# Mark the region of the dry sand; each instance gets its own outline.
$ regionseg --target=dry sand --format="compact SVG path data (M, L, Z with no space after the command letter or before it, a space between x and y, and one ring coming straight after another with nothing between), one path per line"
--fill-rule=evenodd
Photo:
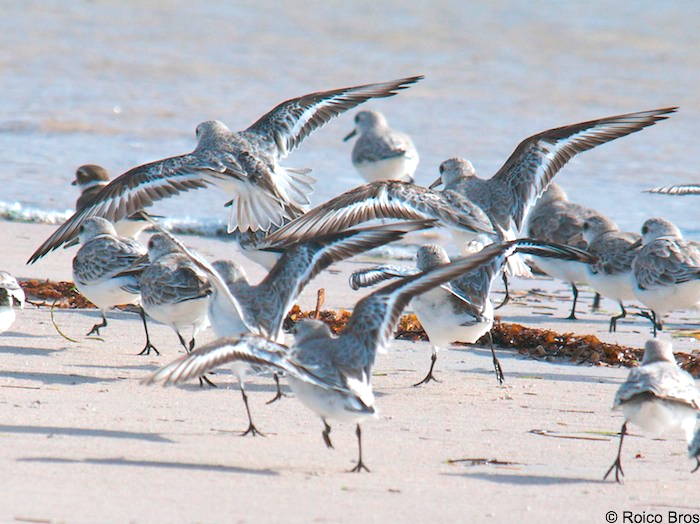
M153 325L153 339L163 356L136 357L144 343L137 315L114 311L100 343L82 336L98 318L97 311L59 310L54 314L64 333L81 341L73 344L56 334L46 308L27 306L11 329L0 337L1 464L0 521L11 522L452 522L604 522L607 511L625 511L667 514L670 510L700 513L694 476L680 433L655 441L633 429L624 450L625 485L601 481L615 454L622 416L609 410L616 388L626 377L628 369L536 361L506 349L499 352L506 377L506 387L496 385L488 350L461 348L440 353L437 368L440 381L416 389L409 385L423 377L429 362L429 344L395 341L388 354L378 356L373 379L380 416L364 425L365 458L371 474L346 473L357 457L353 426L333 424L334 451L322 445L320 420L293 398L265 406L274 391L272 381L262 376L251 383L251 407L257 425L268 437L239 437L247 422L234 379L225 369L213 377L220 389L199 389L195 383L177 388L143 387L138 380L182 353L174 334L166 326ZM541 288L562 298L533 303L531 298L503 309L503 320L597 335L604 339L641 347L649 334L645 320L621 321L618 334L607 334L607 313L589 314L590 293L582 293L579 322L565 321L568 294L561 284L542 279L514 283L517 290ZM2 222L0 240L5 250L0 267L18 276L69 280L72 250L55 253L31 267L23 262L53 227ZM355 260L338 265L339 274L325 273L310 284L300 302L305 309L313 306L316 288L326 287L327 308L349 308L363 293L348 290L347 272L364 264ZM217 240L187 237L186 242L211 257L234 256L234 246ZM676 348L688 350L698 347L693 338L676 339ZM694 312L673 317L686 324L698 318ZM496 460L509 464L484 464L462 459ZM247 263L254 278L262 271ZM208 331L200 342L214 338Z

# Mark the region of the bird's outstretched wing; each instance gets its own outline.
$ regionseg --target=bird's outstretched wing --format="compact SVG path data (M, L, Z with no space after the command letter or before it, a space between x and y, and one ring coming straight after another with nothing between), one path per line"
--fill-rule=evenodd
M413 184L397 181L380 181L357 187L313 209L279 229L267 237L265 245L272 246L287 245L302 241L308 241L320 236L344 230L357 224L380 218L388 218L408 220L437 219L444 226L480 233L494 233L490 221L481 209L456 193L450 191L438 192Z
M504 189L512 195L510 212L516 232L520 230L530 208L565 163L577 154L602 144L638 131L668 117L664 116L676 112L677 106L653 110L618 115L560 127L542 132L523 140L491 180L500 182Z
M246 132L259 134L266 137L277 145L281 157L285 156L295 148L313 131L340 114L372 98L382 98L395 95L400 90L404 89L424 78L420 75L386 82L363 85L312 93L280 103L268 113L264 115L248 128Z
M700 184L681 184L677 185L671 185L658 187L646 190L645 192L652 193L672 195L696 195L700 194Z
M113 180L103 188L81 209L74 214L55 231L29 258L28 263L33 263L78 235L80 228L86 219L95 216L102 217L114 223L128 217L159 200L190 190L205 188L219 180L244 176L246 175L235 170L234 166L225 166L212 155L205 153L191 153L146 164L133 168Z
M288 347L274 342L264 337L251 334L246 334L239 338L228 337L218 339L195 350L175 360L157 371L142 381L146 385L161 383L165 385L182 383L192 378L199 377L211 370L228 363L240 361L255 365L269 368L274 371L282 371L298 379L326 389L330 389L344 393L350 393L349 390L330 383L315 374L313 370L306 367L295 361L291 355Z

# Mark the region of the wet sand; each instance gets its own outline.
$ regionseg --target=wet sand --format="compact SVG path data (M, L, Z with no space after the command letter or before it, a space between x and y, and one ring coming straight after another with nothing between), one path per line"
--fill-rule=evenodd
M394 341L388 354L378 356L373 379L380 416L364 425L365 459L371 474L347 474L357 457L354 427L333 423L334 451L322 445L320 420L292 397L268 406L275 389L270 378L255 378L250 386L253 417L266 438L237 436L248 425L234 378L224 369L213 377L220 389L199 389L195 382L178 388L142 387L138 380L182 353L175 336L168 327L153 324L153 340L163 356L136 357L143 345L141 325L136 314L112 312L102 342L82 336L99 319L96 310L55 310L56 323L78 344L62 339L51 325L49 309L26 306L9 332L0 335L0 401L4 407L0 430L1 483L0 520L42 522L216 522L306 522L409 521L540 522L566 519L571 522L604 522L606 511L661 512L676 511L700 512L695 500L696 480L680 433L655 441L633 429L622 453L627 482L621 486L601 479L615 456L622 417L609 409L616 389L626 376L628 369L532 360L512 350L499 350L507 385L497 386L488 349L462 347L440 353L437 366L438 383L412 388L428 369L429 343ZM589 313L590 293L582 293L579 322L564 321L569 305L565 286L547 279L516 280L517 302L502 309L502 320L567 332L592 333L607 341L641 347L649 334L646 320L621 321L618 334L607 334L607 313ZM18 276L69 280L72 250L62 250L29 267L23 262L53 227L2 222L0 241L5 248L1 267ZM347 287L347 274L367 263L355 260L337 265L338 274L324 273L310 284L299 302L305 310L313 307L317 288L326 288L326 308L349 308L362 294ZM221 240L187 237L185 241L209 257L234 256L235 247ZM673 330L697 321L697 312L679 312L671 320ZM690 351L698 346L693 338L679 338L674 341L677 350ZM526 293L535 287L560 298L554 299ZM251 264L245 264L252 279L262 272ZM603 307L616 312L615 305L604 300ZM199 342L214 339L208 331Z

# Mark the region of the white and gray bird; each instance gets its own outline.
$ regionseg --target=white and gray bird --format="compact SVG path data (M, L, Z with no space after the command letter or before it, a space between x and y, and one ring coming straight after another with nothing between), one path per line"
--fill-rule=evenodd
M331 264L401 238L407 233L432 226L434 221L416 221L383 225L333 234L311 241L290 246L284 250L278 261L262 281L254 285L250 284L242 267L231 260L219 260L210 265L205 259L189 250L167 232L160 230L180 247L182 253L207 276L212 288L208 314L213 329L218 337L239 336L244 333L261 334L276 342L283 342L283 323L294 302L308 282ZM245 386L246 376L261 371L249 362L235 361L230 365L238 380L249 423L244 435L262 434L253 423ZM276 373L277 394L269 403L282 397Z
M386 117L378 111L359 111L354 118L355 129L345 137L344 142L350 139L360 132L352 151L352 161L353 165L366 181L371 182L385 180L396 180L413 183L413 177L419 162L419 155L412 140L407 134L394 130L389 127Z
M71 183L79 188L81 193L76 202L75 206L76 212L80 211L90 204L95 197L110 181L109 175L106 169L101 166L93 164L87 164L78 167L75 174L75 178ZM140 212L118 221L114 226L118 236L136 239L149 224L142 216Z
M539 198L529 215L527 223L527 236L534 239L550 241L587 250L588 244L583 236L583 224L588 217L603 216L596 211L570 201L565 191L557 184L552 182L544 193ZM567 283L571 286L573 301L568 320L576 320L576 309L579 292L577 284L584 284L588 282L588 265L577 261L565 260L553 258L531 257L534 263L549 276Z
M30 264L75 237L82 222L90 216L100 216L116 222L151 205L156 201L190 190L207 188L215 184L233 195L229 218L229 230L268 230L283 223L285 218L293 218L303 213L303 207L308 204L315 180L308 175L308 169L285 168L278 163L300 145L304 138L336 116L372 98L382 98L392 96L424 77L416 76L382 83L364 85L313 93L282 102L243 131L233 132L221 121L204 121L196 127L197 147L190 153L164 159L135 167L113 180L96 194L89 204L66 221L31 255Z
M258 336L248 335L239 339L221 339L202 347L162 368L146 379L145 383L180 383L224 364L239 360L282 370L287 374L293 392L302 403L321 417L324 427L322 434L326 446L331 447L329 419L355 423L358 443L358 460L352 471L369 471L363 461L360 422L376 415L371 379L376 353L386 347L401 313L412 297L444 283L497 257L506 257L516 249L512 242L489 245L480 252L457 262L435 268L427 272L407 277L384 287L360 300L355 306L351 317L342 333L334 336L327 325L317 320L304 320L297 324L293 346L288 347Z
M174 330L186 352L191 352L195 346L198 333L209 325L208 314L209 298L212 292L212 287L204 273L192 263L182 252L179 246L161 232L150 237L148 244L148 254L149 264L141 273L139 283L143 308L150 317L169 326ZM189 337L189 342L185 341L183 333Z
M618 320L627 317L624 302L635 299L633 280L632 263L638 251L637 243L640 238L638 234L620 231L615 223L606 217L601 215L588 217L584 222L583 229L583 236L588 245L588 250L599 258L597 263L589 265L587 279L590 286L602 296L617 301L621 309L620 314L611 317L609 325L609 332L616 331Z
M646 342L643 360L640 366L631 370L627 379L617 391L613 405L613 410L622 410L624 417L616 460L604 475L605 480L614 469L616 482L621 482L620 475L624 476L621 464L621 452L628 422L632 423L653 436L658 436L672 430L680 429L684 432L687 442L691 443L700 406L700 394L691 375L679 368L675 360L670 341L653 339Z
M72 272L75 285L82 294L100 309L103 321L94 325L87 335L100 334L100 329L108 326L106 312L116 306L129 304L140 305L141 300L139 286L139 278L147 263L145 248L133 239L119 237L113 225L108 221L99 217L91 217L82 224L79 237L81 245L72 262ZM139 306L139 313L142 320L146 336L146 343L140 354L148 354L152 350L158 353L157 349L151 344L144 312Z
M684 239L679 229L669 221L662 218L650 218L643 225L641 238L636 244L642 246L637 253L632 264L634 280L633 290L636 298L652 311L649 317L653 325L654 337L657 329L661 329L664 315L673 310L698 307L700 303L700 245Z
M416 386L435 380L433 373L439 348L448 348L454 340L473 344L486 334L490 334L494 319L494 308L489 296L494 280L500 272L505 259L496 256L488 263L483 264L451 281L415 297L411 304L431 343L432 351L430 368L427 374ZM416 257L416 268L402 268L394 266L380 266L355 272L350 276L350 284L353 289L369 286L390 278L404 277L426 271L450 261L446 251L439 245L427 245L419 248ZM539 254L543 257L553 257L589 263L596 259L578 249L546 242L523 239L515 241L515 253ZM499 384L503 384L504 376L491 339L490 346L496 377Z
M20 308L24 308L25 301L26 299L24 291L14 276L6 271L0 271L0 288L4 288L7 289L9 295Z
M441 176L431 186L445 185L445 191L435 191L411 184L396 182L376 182L353 189L315 208L276 231L268 239L271 244L284 240L288 242L305 240L318 234L341 230L365 221L377 218L393 218L408 219L437 218L459 236L461 244L482 233L497 233L496 238L517 238L531 207L563 165L576 154L652 125L676 111L675 107L654 110L620 115L579 123L545 131L523 140L495 175L489 179L482 179L464 169L447 170L444 162L441 166Z

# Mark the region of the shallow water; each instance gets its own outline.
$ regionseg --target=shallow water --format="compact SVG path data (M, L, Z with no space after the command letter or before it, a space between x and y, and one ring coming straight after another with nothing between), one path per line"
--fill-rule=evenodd
M139 163L189 151L194 145L194 129L201 120L218 118L236 130L246 127L281 100L313 91L422 73L427 79L396 97L368 104L385 112L393 126L412 134L422 158L416 180L427 185L436 177L439 162L451 156L466 156L484 176L495 172L522 138L553 126L620 113L678 104L682 109L670 120L577 157L556 176L573 200L606 212L624 228L637 231L645 218L656 214L672 219L691 236L699 237L700 197L667 197L640 193L649 186L699 180L696 139L700 134L700 4L696 2L592 2L572 4L556 2L437 2L414 7L401 2L289 2L282 8L259 8L260 2L229 2L219 5L170 2L167 9L154 2L104 0L85 2L4 2L0 24L0 141L5 157L0 170L0 201L47 210L66 210L75 203L75 188L69 185L78 164L99 163L116 175ZM362 182L350 163L351 144L340 141L353 125L351 114L343 116L315 133L286 160L286 165L312 168L319 181L313 202L320 202ZM157 205L154 211L182 218L224 220L224 197L201 191Z

